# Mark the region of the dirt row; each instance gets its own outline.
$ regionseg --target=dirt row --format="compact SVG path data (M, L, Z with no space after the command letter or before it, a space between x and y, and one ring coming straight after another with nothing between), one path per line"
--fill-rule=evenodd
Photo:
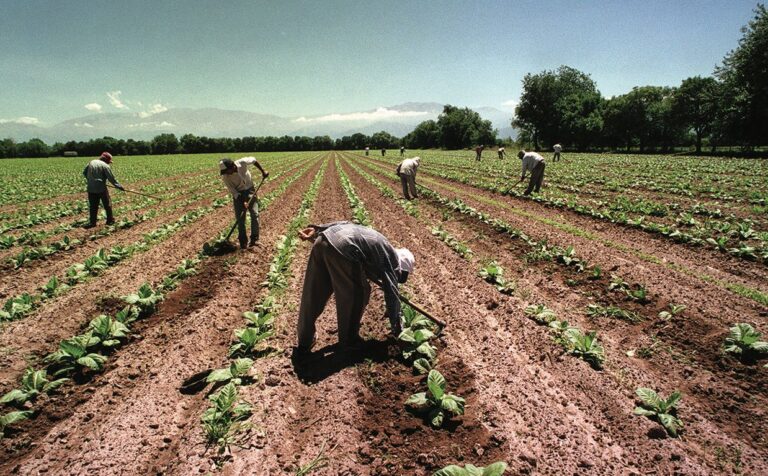
M685 330L697 328L712 329L711 323L686 313L668 323L656 319L656 313L667 305L656 297L645 311L621 300L605 290L605 281L598 286L588 282L575 286L573 281L578 275L553 265L529 265L520 259L526 250L514 242L472 219L456 216L444 222L443 213L421 200L419 207L421 222L441 225L472 248L476 257L465 265L476 273L485 258L497 259L517 284L520 304L514 312L516 319L525 319L521 311L528 304L545 304L556 311L559 317L584 329L597 329L609 355L606 371L615 386L631 403L635 387L650 386L667 394L678 388L686 394L684 421L694 420L687 438L690 445L687 451L716 469L729 463L712 457L717 454L743 453L742 460L758 468L765 468L768 444L765 440L765 395L761 392L766 380L763 374L755 375L756 369L743 366L733 359L724 361L718 349L725 333L717 329L706 339L696 340L697 335L686 335ZM617 304L645 315L649 321L635 325L609 320L598 322L587 319L583 312L587 304L595 301L596 296L605 304ZM658 347L649 361L627 357L626 352L631 349L638 350L644 346L651 348ZM558 353L557 349L550 344L550 352ZM496 307L496 301L491 301L488 307ZM681 327L681 333L672 331Z
M0 347L7 357L0 362L0 389L6 391L15 384L26 365L25 361L50 352L60 340L73 334L91 318L119 297L133 292L144 282L153 282L159 280L183 260L195 255L212 236L232 223L231 207L223 207L205 216L196 222L182 228L169 239L157 244L147 251L133 256L116 266L109 268L99 276L75 287L58 298L48 301L35 313L21 320L5 324L0 337ZM267 182L260 193L264 196L279 187L280 182ZM57 323L52 327L51 322Z
M109 369L75 396L63 419L49 418L49 429L30 444L28 450L7 461L0 469L2 473L35 474L39 472L78 474L163 474L180 451L191 449L181 446L187 436L202 433L199 418L207 404L206 395L182 396L178 391L184 379L206 368L224 366L233 329L242 325L241 313L250 308L262 292L259 283L266 272L273 252L272 245L300 203L304 188L308 186L321 163L317 160L307 173L262 214L261 246L250 250L208 259L197 276L181 284L160 307L159 312L143 324L141 335L110 360ZM197 232L210 239L224 222L201 227ZM191 242L188 237L174 240L177 246ZM193 450L205 453L204 446Z

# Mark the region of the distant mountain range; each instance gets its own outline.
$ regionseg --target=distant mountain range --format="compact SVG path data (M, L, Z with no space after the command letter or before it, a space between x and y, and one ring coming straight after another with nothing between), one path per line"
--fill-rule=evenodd
M107 136L125 139L147 140L161 133L173 133L179 136L189 133L199 136L218 137L270 136L311 136L326 135L337 138L359 132L368 135L385 130L398 138L410 132L420 122L430 119L436 119L443 109L442 103L410 103L358 112L330 114L319 116L286 117L235 110L175 108L153 114L143 113L98 113L64 121L49 127L12 122L0 122L0 138L12 138L18 141L40 138L49 144L58 141L85 140ZM501 137L516 137L516 132L510 125L512 114L490 107L473 108L484 118L491 121Z

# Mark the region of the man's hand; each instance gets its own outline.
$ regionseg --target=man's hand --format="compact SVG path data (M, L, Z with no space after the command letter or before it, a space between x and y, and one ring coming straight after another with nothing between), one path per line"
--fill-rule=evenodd
M269 177L269 172L267 172L263 170L262 171L262 177L265 179Z
M125 191L125 189L121 184L117 184L115 187L120 190L123 191Z
M305 241L309 241L314 239L316 234L316 231L314 227L309 227L302 230L298 231L298 235L301 239Z

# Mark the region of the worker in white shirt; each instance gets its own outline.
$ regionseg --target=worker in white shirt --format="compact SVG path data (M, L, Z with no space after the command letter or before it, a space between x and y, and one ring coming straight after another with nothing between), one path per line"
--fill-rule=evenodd
M397 175L400 177L404 196L407 200L411 200L413 198L418 198L418 195L416 187L415 178L420 161L420 157L413 157L415 158L403 160L398 166L396 170Z
M501 161L502 160L505 158L505 148L503 147L499 147L498 150L498 157Z
M556 162L560 160L561 153L562 149L562 146L558 143L553 146L554 153L553 162Z
M238 237L241 249L256 245L259 239L259 221L257 200L251 200L254 190L254 183L248 165L254 165L261 171L263 179L266 179L269 175L254 157L245 157L235 161L225 158L219 162L220 173L223 181L231 193L233 198L235 216L238 221ZM249 242L245 228L245 218L240 219L247 207L251 221L251 236Z
M545 162L544 158L539 154L535 152L528 152L522 150L517 154L522 163L522 171L519 183L524 181L527 172L531 173L529 184L524 194L526 196L530 195L532 191L539 192L544 178Z

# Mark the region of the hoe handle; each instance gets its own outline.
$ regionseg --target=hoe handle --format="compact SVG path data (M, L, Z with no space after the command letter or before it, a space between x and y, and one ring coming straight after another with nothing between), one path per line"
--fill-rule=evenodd
M155 199L161 201L163 199L153 195L152 195L136 191L123 188L122 191L139 195ZM111 185L108 185L112 188L113 188L117 189L118 188Z
M413 303L407 298L401 295L400 297L401 301L413 308L417 311L442 328L445 328L447 325L447 323L434 317L428 312L419 306Z

